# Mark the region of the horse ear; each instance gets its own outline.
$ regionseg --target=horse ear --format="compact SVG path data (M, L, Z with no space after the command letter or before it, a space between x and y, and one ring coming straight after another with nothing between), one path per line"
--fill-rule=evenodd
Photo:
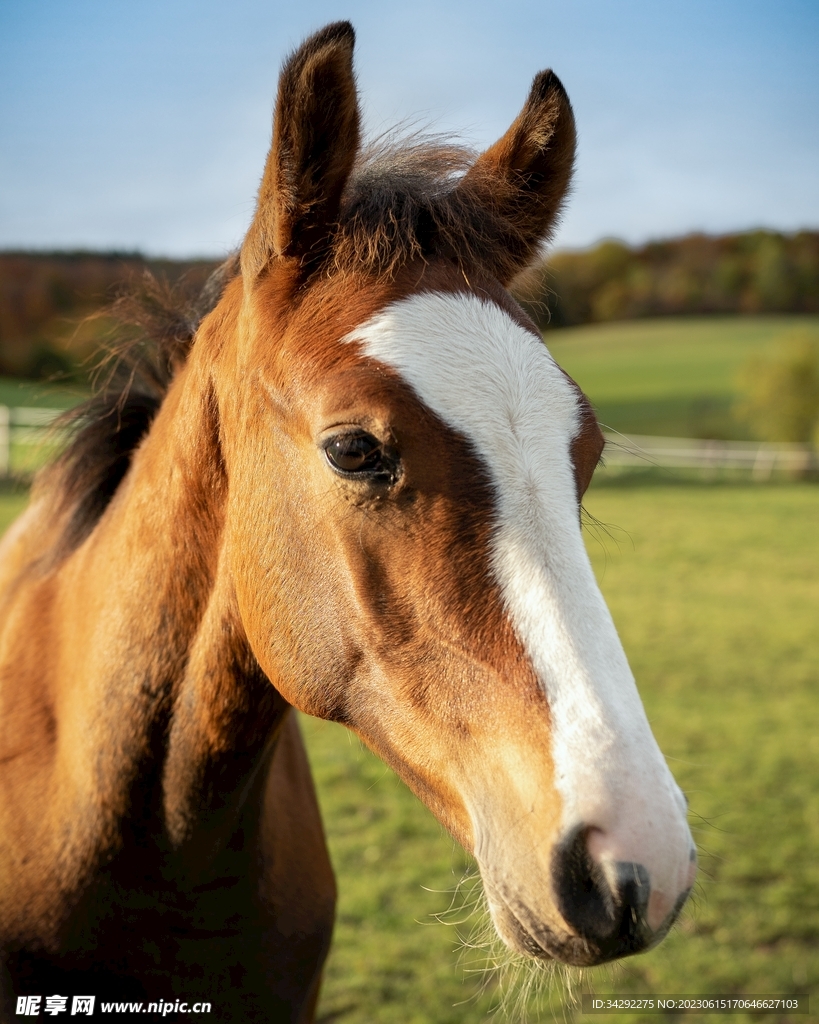
M241 268L246 281L252 281L273 257L297 256L307 265L322 255L338 215L341 195L352 168L359 144L359 112L353 69L354 30L348 21L330 24L307 40L286 60L280 77L274 120L272 143L259 191L255 215L241 250Z
M535 76L527 102L519 115L505 134L476 160L459 185L471 198L490 209L507 227L494 269L502 283L506 284L531 262L541 244L548 240L569 187L575 157L576 137L574 117L568 97L559 79L550 69Z

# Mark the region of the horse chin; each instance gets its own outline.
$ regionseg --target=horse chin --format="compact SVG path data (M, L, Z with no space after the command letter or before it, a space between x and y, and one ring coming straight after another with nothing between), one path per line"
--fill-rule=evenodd
M651 934L646 927L626 929L603 941L594 941L573 932L559 921L559 915L555 914L556 919L546 922L542 920L522 901L512 896L501 896L497 887L484 880L492 921L501 940L514 952L537 960L556 961L567 966L586 967L596 966L650 949L661 941L667 933L684 901L684 897L660 929Z
M592 956L587 943L578 937L560 933L545 925L534 927L528 923L530 916L519 906L519 917L506 901L498 901L497 897L490 897L489 902L492 921L499 936L506 946L515 953L534 959L545 961L554 961L571 966L589 966L602 962ZM525 925L521 918L528 920Z

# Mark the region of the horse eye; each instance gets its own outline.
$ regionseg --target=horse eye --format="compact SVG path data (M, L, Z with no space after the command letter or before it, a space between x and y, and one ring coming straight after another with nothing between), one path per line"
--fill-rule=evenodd
M361 433L345 435L333 438L325 447L326 456L332 467L346 474L361 474L369 476L384 475L390 473L385 465L381 442L369 434Z

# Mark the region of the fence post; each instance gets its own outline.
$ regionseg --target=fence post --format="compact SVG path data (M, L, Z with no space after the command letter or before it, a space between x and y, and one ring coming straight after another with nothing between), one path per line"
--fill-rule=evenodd
M10 420L10 408L4 405L0 405L0 477L5 477L9 475L10 471L10 451L11 443Z
M773 449L767 449L760 446L757 452L752 471L752 479L757 482L762 482L770 480L777 460L777 452Z

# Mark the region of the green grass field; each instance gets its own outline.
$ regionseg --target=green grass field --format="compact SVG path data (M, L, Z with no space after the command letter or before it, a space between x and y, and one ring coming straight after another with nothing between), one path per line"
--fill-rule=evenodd
M70 408L87 395L87 390L71 385L59 385L41 381L30 381L7 377L0 377L0 405L63 409Z
M729 439L747 439L747 428L731 415L737 372L751 355L770 351L779 337L793 330L805 330L819 339L819 316L744 317L676 318L590 325L547 332L546 341L556 360L580 383L596 407L601 422L612 429L626 433Z

